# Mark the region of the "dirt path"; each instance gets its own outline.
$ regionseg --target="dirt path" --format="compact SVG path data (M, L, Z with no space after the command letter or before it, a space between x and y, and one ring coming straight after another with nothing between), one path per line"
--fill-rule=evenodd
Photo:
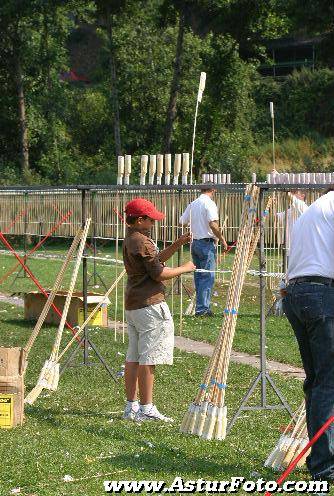
M175 336L175 347L182 351L196 353L205 356L211 356L213 351L213 346L207 343L190 339L180 336ZM303 380L305 376L303 369L290 365L285 364L275 361L267 360L267 368L269 372L274 372L279 373L285 376L292 377ZM258 355L251 355L246 353L234 351L232 350L231 358L232 362L249 365L260 370L260 359ZM7 303L22 307L24 306L24 300L16 296L8 296L0 293L0 302ZM109 320L109 326L114 328L114 322ZM121 323L115 327L120 329L122 329Z
M24 301L22 298L15 296L10 296L2 294L0 294L0 302L6 303L22 307L24 306Z
M213 351L213 346L204 342L191 340L191 339L179 336L175 336L175 346L179 349L183 351L195 353L205 356L211 356ZM303 369L290 365L285 364L275 361L267 360L267 368L269 372L276 372L287 376L296 378L300 380L304 380L305 376ZM259 355L252 355L245 353L232 350L231 358L232 362L244 364L260 369L260 359Z

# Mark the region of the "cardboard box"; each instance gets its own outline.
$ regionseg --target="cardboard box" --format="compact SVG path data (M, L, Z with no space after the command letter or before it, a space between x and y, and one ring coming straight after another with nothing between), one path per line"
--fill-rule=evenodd
M14 394L4 394L0 393L0 428L9 429L13 427L14 415Z
M24 414L24 375L26 364L24 354L22 348L8 348L0 347L0 428L10 428L23 424Z
M27 320L37 321L37 320L41 313L46 301L46 297L37 291L33 291L25 294L24 301L24 318ZM67 322L72 326L81 325L83 322L83 315L84 309L83 296L81 292L74 292L71 301L67 317ZM110 303L109 298L103 305L102 305L95 316L89 324L89 325L107 327L108 323L107 307ZM89 292L87 296L88 314L92 311L99 302L103 299L103 295ZM65 291L59 291L55 297L54 303L61 312L63 310L67 294ZM51 308L44 322L46 323L58 325L60 321L60 318L56 312Z

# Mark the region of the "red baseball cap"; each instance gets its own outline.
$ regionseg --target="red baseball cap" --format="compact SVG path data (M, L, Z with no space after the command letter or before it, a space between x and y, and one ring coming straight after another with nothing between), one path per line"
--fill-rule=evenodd
M143 198L135 198L126 204L125 208L125 212L127 216L139 217L146 216L154 220L162 220L165 216L165 214L157 210L153 203Z

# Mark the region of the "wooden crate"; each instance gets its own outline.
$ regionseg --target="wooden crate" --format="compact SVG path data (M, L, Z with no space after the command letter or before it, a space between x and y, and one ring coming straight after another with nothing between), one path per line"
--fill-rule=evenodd
M41 313L46 301L46 299L44 295L36 291L33 291L26 294L24 298L24 316L26 320L36 321ZM74 292L71 301L67 317L67 322L72 326L81 325L83 321L83 295L79 292ZM107 327L108 325L107 305L111 303L108 299L105 304L103 304L89 325L96 326ZM87 296L88 310L88 314L95 308L96 304L100 302L104 295L89 292ZM54 303L59 310L63 310L67 294L65 291L59 291L55 297ZM56 312L51 308L45 320L45 323L58 325L60 321L60 318Z
M0 400L1 404L0 411L0 428L9 428L24 424L23 423L24 417L24 376L26 364L23 348L10 348L0 347Z

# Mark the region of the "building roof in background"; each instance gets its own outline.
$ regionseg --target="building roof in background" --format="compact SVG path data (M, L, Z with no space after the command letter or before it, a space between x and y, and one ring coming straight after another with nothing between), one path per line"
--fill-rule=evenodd
M277 39L267 40L264 44L270 49L288 48L301 47L307 45L320 44L321 42L327 35L323 34L322 35L311 37L286 37Z
M91 82L87 77L83 75L79 75L76 71L72 70L68 71L67 71L60 73L60 79L61 81L70 82L82 82L88 84Z

